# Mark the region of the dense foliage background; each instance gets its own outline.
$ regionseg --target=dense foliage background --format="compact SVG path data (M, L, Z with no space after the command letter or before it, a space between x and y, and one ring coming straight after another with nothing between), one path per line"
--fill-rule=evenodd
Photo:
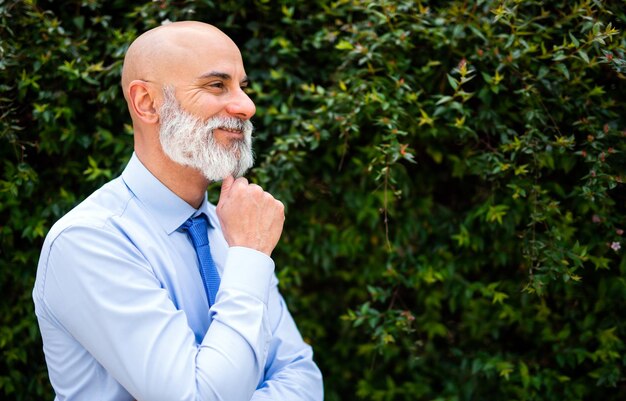
M169 20L196 19L216 24L240 44L257 106L256 126L258 165L250 177L284 201L289 209L286 229L275 255L283 292L324 373L327 400L626 400L626 238L626 109L625 12L624 1L456 0L451 1L317 0L308 2L267 0L198 1L0 0L0 289L0 398L20 400L52 399L30 295L42 239L53 222L106 181L119 174L132 151L132 131L118 83L125 48L140 32ZM210 187L212 200L219 192Z

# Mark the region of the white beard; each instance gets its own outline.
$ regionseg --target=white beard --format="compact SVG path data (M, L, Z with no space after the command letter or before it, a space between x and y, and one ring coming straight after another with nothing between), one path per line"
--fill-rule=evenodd
M160 143L165 154L176 163L194 168L199 171L210 181L220 181L231 174L236 178L244 175L249 168L254 164L254 156L252 148L252 135L253 127L251 121L230 117L212 117L205 122L183 110L174 95L172 88L164 88L164 102L160 109ZM230 146L223 146L216 142L213 132L216 128L236 129L242 131L244 138L240 140L234 140Z

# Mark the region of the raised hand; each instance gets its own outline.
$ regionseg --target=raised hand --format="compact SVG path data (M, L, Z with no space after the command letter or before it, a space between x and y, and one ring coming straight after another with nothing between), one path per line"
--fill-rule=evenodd
M245 178L241 177L235 180L232 176L223 179L219 201L217 205L217 214L220 221L225 238L229 246L242 246L257 250L270 256L280 238L285 218L284 213L284 205L256 184L249 184Z

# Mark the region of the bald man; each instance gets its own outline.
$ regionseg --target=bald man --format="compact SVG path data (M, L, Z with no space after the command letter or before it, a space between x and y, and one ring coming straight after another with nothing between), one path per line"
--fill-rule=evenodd
M312 359L312 348L303 341L278 289L271 254L280 239L284 220L283 205L257 185L250 184L242 176L253 163L250 120L256 108L244 90L248 83L240 53L233 41L215 27L199 22L177 22L148 31L131 43L124 61L122 87L134 127L134 152L122 175L103 186L60 220L51 229L42 248L33 295L51 382L58 400L103 400L177 401L188 400L321 400L323 396L321 373ZM207 202L206 186L213 181L223 181L217 207Z

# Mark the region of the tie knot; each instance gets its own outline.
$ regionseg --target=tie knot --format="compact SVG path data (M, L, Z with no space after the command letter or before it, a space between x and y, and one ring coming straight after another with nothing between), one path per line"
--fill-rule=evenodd
M192 218L189 218L182 226L183 230L187 231L196 249L202 246L208 245L208 237L207 233L208 227L208 223L205 215L202 214Z

